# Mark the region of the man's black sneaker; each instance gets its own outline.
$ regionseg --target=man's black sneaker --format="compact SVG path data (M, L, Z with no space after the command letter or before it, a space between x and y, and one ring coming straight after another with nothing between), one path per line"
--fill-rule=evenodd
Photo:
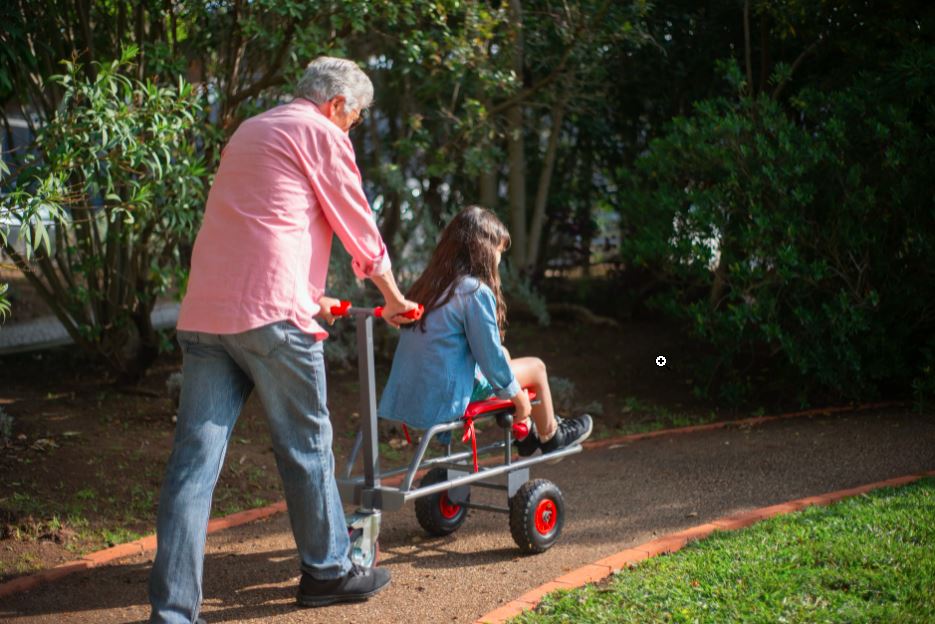
M535 423L530 418L530 426L527 435L521 440L514 440L514 446L516 446L519 455L523 457L528 457L535 453L540 447L540 443L537 434Z
M301 606L312 607L318 607L340 602L362 601L376 594L388 585L390 578L389 572L381 568L365 568L354 564L351 569L345 576L331 580L318 580L307 573L303 572L299 587L298 602Z
M571 419L566 419L556 416L557 424L557 430L553 437L546 442L541 443L542 453L545 454L579 443L588 438L592 431L593 427L593 421L591 415L585 414L577 418Z

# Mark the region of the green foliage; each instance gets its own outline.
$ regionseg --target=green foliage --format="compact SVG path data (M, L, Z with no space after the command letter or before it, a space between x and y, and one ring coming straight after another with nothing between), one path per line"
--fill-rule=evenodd
M928 479L901 488L880 490L826 507L812 507L793 514L772 518L747 529L728 533L717 533L672 555L655 557L631 569L623 569L605 585L549 594L534 612L528 612L512 621L527 624L554 622L671 622L690 623L753 622L757 623L866 622L931 622L935 617L935 600L930 588L935 584L935 525L930 521L935 501L935 481Z
M94 79L85 78L78 63L65 62L65 74L53 78L63 91L59 112L39 132L32 150L4 188L1 211L15 218L28 248L42 248L34 259L20 253L6 240L3 247L48 302L78 344L124 376L138 374L155 352L158 340L148 318L157 297L173 290L182 274L179 246L193 237L199 223L207 173L197 153L192 131L198 121L201 101L191 85L180 79L175 87L131 80L120 72L127 70L137 50L129 47L120 60L96 66Z
M9 287L8 284L0 284L0 323L9 316L11 309L10 303L6 296Z
M570 379L558 376L549 376L548 380L553 399L553 402L556 413L568 416L571 414L575 404L576 392L576 388L574 382Z
M767 354L778 358L801 382L850 398L870 396L894 384L904 387L921 371L921 348L935 330L929 303L935 299L935 276L930 260L935 256L935 222L928 179L935 159L931 105L925 94L935 89L935 81L925 67L935 61L932 48L909 46L879 71L856 74L849 86L833 92L804 88L791 100L791 111L764 94L748 96L736 65L726 65L740 94L697 102L692 117L679 117L636 163L632 200L623 213L628 232L622 255L636 266L651 267L662 275L669 288L655 301L662 309L690 323L697 333L717 348L719 354L709 373L724 365L734 373L725 389L736 398L751 390L740 373L751 355Z
M0 283L0 324L9 316L11 309L11 305L7 295L9 289L9 285L4 283ZM0 244L5 243L8 238L9 223L7 221L8 216L0 203ZM9 173L9 169L6 163L0 158L0 183ZM0 268L2 268L3 264L0 264Z
M520 275L512 263L503 263L500 268L503 293L509 302L509 309L519 308L519 310L532 316L540 326L545 327L550 324L550 317L547 306L547 302L543 296L533 285L528 276Z

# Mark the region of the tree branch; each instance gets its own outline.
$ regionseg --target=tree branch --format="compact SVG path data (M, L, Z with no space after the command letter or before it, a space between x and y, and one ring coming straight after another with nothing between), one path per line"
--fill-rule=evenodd
M778 99L785 87L796 71L801 65L807 57L814 53L817 48L825 39L824 35L819 35L819 38L804 50L794 61L787 76L776 86L771 96L773 100Z
M77 326L72 316L63 305L62 301L58 300L53 292L32 270L24 257L8 244L3 244L3 252L11 258L18 269L36 290L40 296L60 320L71 338L81 347L90 351L94 350L93 346L77 331Z
M289 49L296 27L296 19L291 19L288 25L286 31L273 59L264 75L247 88L232 92L225 105L226 109L226 117L229 118L243 100L256 96L265 89L285 84L286 80L279 73Z
M749 0L745 0L743 10L743 21L745 52L745 61L748 93L753 96L753 74L751 54L750 28L749 17L749 12L750 4Z

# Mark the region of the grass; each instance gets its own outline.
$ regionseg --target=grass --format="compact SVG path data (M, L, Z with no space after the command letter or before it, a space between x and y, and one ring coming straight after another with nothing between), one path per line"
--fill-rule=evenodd
M715 534L672 555L654 558L616 574L608 583L548 595L536 610L517 617L513 623L536 624L557 622L594 623L625 622L724 623L900 622L905 623L935 622L935 479L926 479L902 488L880 490L827 507L811 507L797 513L773 518L741 531Z

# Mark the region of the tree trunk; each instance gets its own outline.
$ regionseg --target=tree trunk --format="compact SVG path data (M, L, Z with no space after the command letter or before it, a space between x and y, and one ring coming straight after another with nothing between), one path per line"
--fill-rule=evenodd
M551 128L543 164L538 183L530 232L527 259L527 265L534 268L537 264L542 232L545 220L546 207L556 158L567 99L567 95L562 95L554 105L551 114Z
M508 193L512 243L511 253L515 267L524 272L528 264L527 255L526 183L522 100L518 102L506 110L509 173L508 174ZM522 8L520 0L510 0L510 10L514 31L514 37L512 55L512 66L518 80L522 83L524 59L522 21Z
M479 201L480 205L491 210L496 210L498 202L498 176L495 168L491 168L481 172L479 179Z
M750 20L749 16L750 10L750 4L749 0L745 0L743 10L744 51L747 86L748 94L753 95L754 93L753 72L751 54L750 27Z
M437 224L441 224L445 206L440 190L440 186L445 181L437 177L430 177L428 187L424 193L424 201L430 212L433 222Z
M493 165L485 168L480 174L478 182L479 192L479 202L481 206L496 211L498 204L499 193L498 190L499 178L498 173L499 167ZM483 103L486 110L491 109L491 102L486 99Z

